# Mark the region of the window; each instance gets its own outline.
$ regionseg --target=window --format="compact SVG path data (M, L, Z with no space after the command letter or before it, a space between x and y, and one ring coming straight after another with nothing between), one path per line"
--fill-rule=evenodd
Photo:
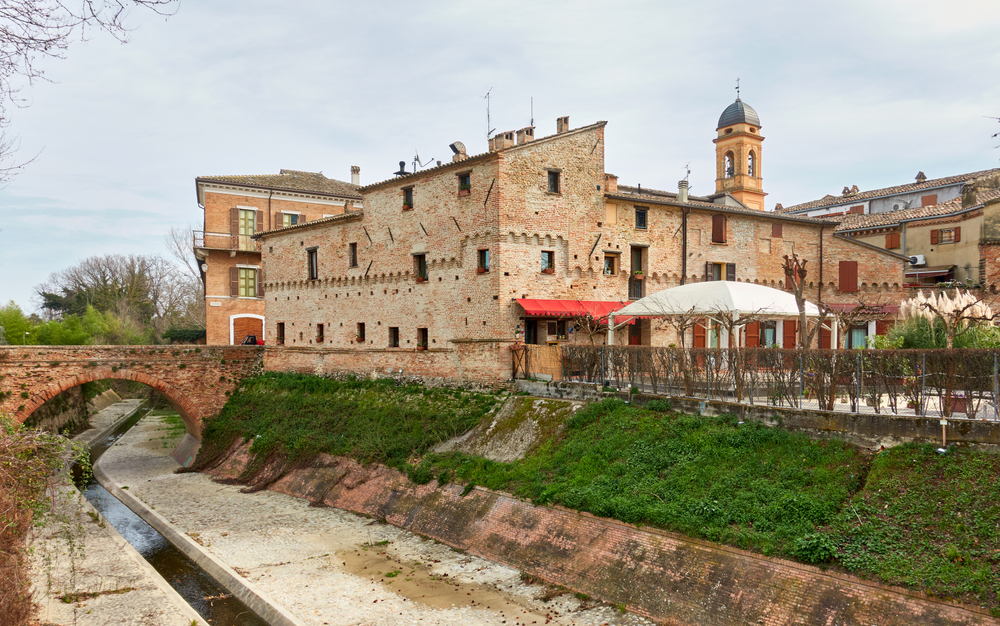
M921 206L925 207L928 206L932 206L937 204L937 194L934 194L921 197Z
M428 342L428 328L417 328L417 349L425 349L429 347Z
M714 321L710 322L708 337L708 347L712 349L718 349L720 346L720 325Z
M285 322L278 322L276 332L276 341L277 345L284 345L285 341Z
M366 332L365 323L357 323L356 338L357 343L363 343L366 339Z
M295 225L299 223L300 216L298 214L290 213L282 213L282 226L287 227Z
M463 173L458 175L458 179L459 195L469 195L471 188L471 173Z
M308 280L317 280L319 275L318 268L318 252L317 248L307 249L307 262Z
M748 174L751 178L755 176L755 156L752 150L748 155L747 168Z
M839 261L839 290L843 292L854 292L858 291L858 261Z
M349 243L349 267L353 268L358 267L357 250L357 243Z
M727 240L726 235L727 220L726 216L719 214L712 216L712 243L726 243Z
M647 208L635 208L635 229L647 229Z
M761 323L761 329L762 333L761 340L761 346L766 347L771 347L776 345L776 321L766 321Z
M557 194L561 193L560 176L560 172L556 171L548 171L548 192L551 193Z
M735 165L735 160L733 152L730 151L725 154L724 159L724 178L732 178L735 173L734 169Z
M542 273L554 273L555 267L554 251L541 251L541 269Z
M731 281L736 281L736 275L735 263L718 263L706 262L705 281L720 281L724 280Z
M619 254L606 253L604 259L604 264L603 273L606 275L617 275L619 264Z
M234 267L229 269L230 290L230 295L237 296L241 298L257 298L257 269L250 267Z
M414 205L413 192L413 187L403 188L403 209L405 210L412 209Z
M399 327L389 327L389 347L394 348L398 348L400 344L399 343Z
M847 348L852 349L863 349L867 347L867 338L868 330L867 325L858 325L850 327L848 335L848 343Z
M783 225L780 223L772 223L772 238L783 238Z
M428 269L425 254L414 254L414 270L417 282L425 282L428 278Z
M325 338L324 335L324 324L316 324L316 343L324 343Z
M479 273L484 273L489 271L490 263L489 249L482 249L478 251L478 264L477 268Z
M886 233L886 249L897 249L901 247L901 243L900 240L901 234L897 232L898 233Z
M953 229L937 229L931 231L931 244L950 244L960 242L960 226Z
M250 238L260 229L262 217L262 212L259 212L254 209L246 209L234 208L231 215L232 221L232 233L237 240L234 248L241 250L256 250L256 243Z

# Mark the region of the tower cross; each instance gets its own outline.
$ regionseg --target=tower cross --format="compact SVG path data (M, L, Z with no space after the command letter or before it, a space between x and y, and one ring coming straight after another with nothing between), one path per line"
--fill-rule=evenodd
M739 85L740 79L741 78L737 77L736 81L737 85L736 83L737 98L739 98L740 94L740 87Z

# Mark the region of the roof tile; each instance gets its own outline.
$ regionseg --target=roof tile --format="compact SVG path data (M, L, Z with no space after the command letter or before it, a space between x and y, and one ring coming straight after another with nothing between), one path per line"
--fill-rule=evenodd
M198 178L198 182L214 182L227 184L244 185L264 188L360 198L360 187L346 182L325 177L321 172L317 173L293 170L282 169L278 175L239 175L203 176Z

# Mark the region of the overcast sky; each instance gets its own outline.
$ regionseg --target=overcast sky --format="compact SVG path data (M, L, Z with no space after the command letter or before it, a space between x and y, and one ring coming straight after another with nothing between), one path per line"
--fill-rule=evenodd
M165 253L164 234L173 226L202 227L193 179L200 175L277 173L280 168L321 171L329 177L350 180L350 165L360 165L363 185L391 177L401 159L450 159L449 143L460 139L473 155L486 150L486 93L490 88L492 127L504 132L529 125L533 97L536 137L553 134L557 116L569 115L572 128L606 119L606 169L627 184L673 190L690 162L692 194L714 192L714 135L720 113L734 100L739 76L742 98L759 113L764 141L761 165L768 208L812 200L856 184L863 190L911 182L920 169L932 178L1000 167L996 116L1000 116L1000 2L951 0L769 1L476 2L472 1L186 0L169 20L135 8L128 19L135 29L125 46L101 34L70 48L66 59L43 64L50 80L24 89L31 106L11 112L11 131L20 137L20 158L38 157L0 193L0 299L34 310L33 288L53 273L94 254Z

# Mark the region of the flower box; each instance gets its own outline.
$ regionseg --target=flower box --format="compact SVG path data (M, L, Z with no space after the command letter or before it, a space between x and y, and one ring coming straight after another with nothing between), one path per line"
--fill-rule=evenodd
M362 343L365 341L364 338L358 337L356 337L355 341L358 343Z
M554 274L554 269L552 268L546 268L548 269L543 269L542 272L544 274Z
M633 277L635 280L640 281L644 279L644 275L642 274L635 274Z
M403 204L403 210L410 210L412 209L412 205L410 204Z
M460 189L458 193L459 196L465 196L470 195L471 191L470 189Z
M416 282L419 283L427 282L429 280L425 277L416 277Z
M481 274L484 273L488 272L488 268L477 268L477 273Z
M416 348L417 351L424 351L428 348L426 346L418 345Z

